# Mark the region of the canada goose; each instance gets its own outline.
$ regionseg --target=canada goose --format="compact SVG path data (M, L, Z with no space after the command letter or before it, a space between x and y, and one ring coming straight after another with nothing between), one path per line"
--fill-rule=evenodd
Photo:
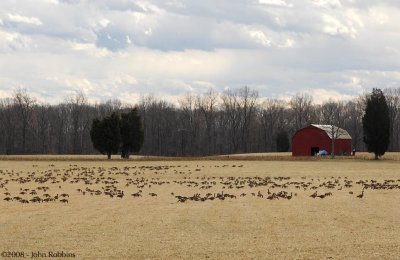
M358 195L357 194L357 198L361 198L359 199L363 198L364 194L364 190L362 190L362 193Z

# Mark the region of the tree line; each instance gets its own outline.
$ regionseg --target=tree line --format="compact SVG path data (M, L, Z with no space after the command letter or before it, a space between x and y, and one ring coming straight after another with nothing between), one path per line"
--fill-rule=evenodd
M235 89L229 89L220 93L211 89L202 94L187 94L180 97L177 105L152 95L144 96L134 105L123 104L118 100L112 100L102 103L90 103L85 95L80 93L65 98L63 102L56 105L51 105L39 102L23 88L15 91L12 97L0 99L0 154L93 154L97 153L92 143L90 133L93 120L109 117L113 114L129 113L135 107L142 121L144 140L140 153L144 155L187 156L257 152L290 151L291 139L295 131L310 124L333 124L347 130L352 137L353 147L358 151L366 151L367 148L363 140L363 128L362 119L365 112L367 95L363 95L348 101L329 101L322 104L315 103L311 96L305 93L294 94L289 100L266 98L262 98L256 90L246 86ZM384 90L389 112L390 126L390 136L389 151L400 151L400 88Z

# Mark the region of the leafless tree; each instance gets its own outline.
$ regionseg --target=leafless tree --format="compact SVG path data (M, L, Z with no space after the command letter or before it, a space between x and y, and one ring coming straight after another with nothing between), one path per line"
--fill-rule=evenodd
M216 112L218 104L218 94L213 89L209 89L206 93L202 95L198 95L196 101L196 106L200 112L204 119L205 123L207 139L207 154L209 155L215 153L215 139L216 137L215 128Z
M240 138L239 134L241 121L240 114L239 104L237 91L235 91L228 89L221 95L222 102L222 106L221 110L223 110L222 119L223 120L222 124L227 130L225 133L229 139L229 143L230 151L235 152L239 151L239 144Z
M395 88L397 89L385 89L384 92L388 106L389 110L390 126L390 140L389 149L390 151L394 151L399 149L399 138L400 124L399 126L400 115L399 110L400 112L400 88Z
M293 120L294 125L295 129L299 129L311 124L314 118L313 107L313 101L312 97L308 94L304 93L297 93L296 95L292 97L289 103L289 105L293 114L292 120Z
M50 134L50 118L49 113L50 109L51 109L49 105L41 105L36 107L34 115L34 122L36 127L37 143L37 148L39 153L43 154L48 153L49 145L51 144L51 140L52 136Z
M246 86L239 89L239 108L241 112L241 122L242 120L241 127L241 145L243 153L248 151L248 147L249 135L254 117L255 116L255 112L258 96L258 91L251 89L247 86Z
M362 121L362 117L364 112L364 101L362 97L360 97L346 103L344 106L344 112L343 110L345 121L345 129L348 131L352 138L352 145L355 150L362 150L364 146L363 137Z
M1 100L0 104L2 112L1 115L1 125L0 123L1 131L1 135L4 141L5 150L5 154L13 154L15 151L16 128L17 123L15 116L16 113L13 99L9 98L6 98Z
M331 158L333 159L335 156L335 146L336 140L344 136L347 133L340 127L343 127L345 118L343 114L344 106L342 102L329 101L321 105L321 117L322 123L326 125L327 132L331 139Z
M13 98L15 107L17 112L17 116L19 117L21 125L22 145L21 150L22 154L27 152L26 147L26 143L28 131L29 126L32 114L33 108L36 103L36 99L32 97L27 93L26 89L19 89L14 92Z
M262 123L265 141L265 148L264 146L265 151L275 151L275 144L276 146L275 138L277 133L279 129L281 129L285 127L284 119L284 115L286 107L286 103L284 101L276 99L267 99L262 103L261 116L261 121Z
M181 137L180 139L181 147L181 154L191 153L186 151L191 149L194 150L198 150L199 148L196 144L196 138L198 134L198 124L199 124L197 115L196 106L196 97L191 93L187 93L178 100L181 111L180 116L179 124L178 133Z
M81 154L83 149L82 148L83 138L85 130L88 130L91 122L89 120L87 112L88 112L87 108L88 104L87 103L87 99L82 92L78 92L75 95L69 96L65 99L65 102L70 112L69 112L71 120L72 133L72 137L71 152L74 154Z

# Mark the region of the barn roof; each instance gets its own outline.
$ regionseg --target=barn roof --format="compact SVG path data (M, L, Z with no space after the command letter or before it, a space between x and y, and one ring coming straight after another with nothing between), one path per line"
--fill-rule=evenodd
M337 139L352 139L348 132L345 130L336 126L330 125L323 125L313 124L311 125L322 130L326 132L330 139L332 139L332 127L334 127L334 130L338 129L338 132Z

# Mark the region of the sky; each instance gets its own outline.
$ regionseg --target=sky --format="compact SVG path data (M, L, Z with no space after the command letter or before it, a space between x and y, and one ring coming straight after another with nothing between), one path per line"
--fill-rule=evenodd
M186 93L201 94L212 88L219 92L246 86L256 89L262 98L277 98L284 99L300 92L310 94L316 102L351 99L374 88L400 88L400 1L394 0L180 0L0 0L0 98L10 97L17 89L24 88L41 102L54 103L60 102L66 97L80 92L86 95L90 101L99 102L117 98L126 103L135 103L144 95L152 95L173 102Z

